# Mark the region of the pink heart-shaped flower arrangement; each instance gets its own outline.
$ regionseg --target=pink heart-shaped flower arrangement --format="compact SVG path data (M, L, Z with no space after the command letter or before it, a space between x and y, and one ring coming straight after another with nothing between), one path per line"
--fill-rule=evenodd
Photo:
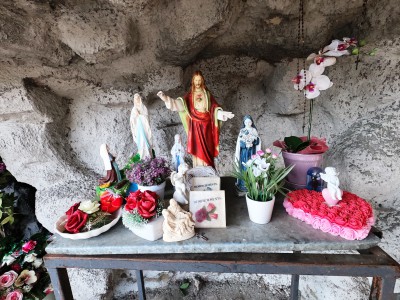
M288 192L283 204L288 214L305 222L315 228L333 235L342 237L349 240L360 240L366 238L374 222L374 215L371 205L365 200L352 193L345 191L343 193L342 199L337 205L330 207L323 198L322 193L305 189Z

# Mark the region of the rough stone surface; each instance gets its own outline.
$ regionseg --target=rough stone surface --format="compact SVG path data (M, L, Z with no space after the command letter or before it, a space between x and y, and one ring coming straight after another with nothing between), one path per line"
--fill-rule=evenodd
M166 110L156 95L159 89L174 97L183 95L187 91L192 71L203 70L209 88L225 108L237 116L225 124L221 132L221 151L217 166L222 175L228 173L232 168L234 148L241 119L245 114L251 114L259 130L264 148L283 136L301 134L304 102L292 88L290 80L296 73L298 57L303 58L334 38L348 36L367 37L367 49L379 48L376 56L360 56L361 63L355 68L355 57L342 57L326 72L335 85L315 100L313 135L326 137L331 149L326 155L326 161L340 170L342 186L372 201L378 218L377 226L385 232L381 247L400 260L400 249L397 241L400 235L398 203L400 199L398 190L400 142L398 138L400 95L400 7L396 0L368 1L366 17L363 23L363 0L335 1L334 5L321 0L305 2L305 45L297 50L298 5L290 1L225 0L221 1L89 0L4 0L0 5L0 153L16 180L32 185L37 189L36 212L40 222L51 231L56 217L76 201L93 197L96 179L104 175L102 162L98 154L99 145L106 141L121 166L135 149L128 124L133 94L140 91L149 109L157 154L167 156L173 143L173 134L184 133L177 114ZM320 289L315 281L304 278L303 294L310 298L329 298L329 288L337 289L338 284L328 280L326 289ZM347 279L343 293L354 299L364 292L365 280ZM75 290L79 292L82 282L74 282ZM109 297L106 291L92 299ZM279 283L271 285L279 292ZM361 287L351 288L361 282ZM104 291L99 282L98 290Z

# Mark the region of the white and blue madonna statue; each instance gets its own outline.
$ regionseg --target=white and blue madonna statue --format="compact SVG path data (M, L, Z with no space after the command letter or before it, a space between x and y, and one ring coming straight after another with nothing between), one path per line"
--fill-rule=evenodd
M245 167L244 164L259 150L261 150L261 141L259 137L257 129L250 115L245 115L243 119L242 125L237 139L235 155L235 159L239 164L242 171ZM246 193L246 188L243 181L238 179L236 183L237 188L241 191Z
M147 107L143 104L141 96L137 92L134 96L134 105L131 112L130 119L130 125L132 133L133 139L137 146L137 151L139 154L141 159L148 157L153 157L152 140L152 134L150 126L150 121L148 112Z

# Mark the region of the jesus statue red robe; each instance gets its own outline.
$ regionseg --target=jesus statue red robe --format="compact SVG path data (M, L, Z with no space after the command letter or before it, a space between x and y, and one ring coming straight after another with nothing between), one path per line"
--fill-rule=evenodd
M203 77L200 71L194 73L192 80L192 89L182 98L180 97L175 100L167 96L162 92L158 92L158 96L164 101L167 108L173 111L178 111L183 125L188 137L187 152L193 155L193 166L210 166L214 167L214 158L218 156L219 152L219 132L222 122L234 116L232 113L223 111L212 95L205 86Z

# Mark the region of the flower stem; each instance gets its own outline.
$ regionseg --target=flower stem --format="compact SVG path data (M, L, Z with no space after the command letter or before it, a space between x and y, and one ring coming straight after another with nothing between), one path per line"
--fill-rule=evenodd
M308 133L307 138L309 142L311 138L312 119L313 111L314 99L310 99L309 113L308 128Z

